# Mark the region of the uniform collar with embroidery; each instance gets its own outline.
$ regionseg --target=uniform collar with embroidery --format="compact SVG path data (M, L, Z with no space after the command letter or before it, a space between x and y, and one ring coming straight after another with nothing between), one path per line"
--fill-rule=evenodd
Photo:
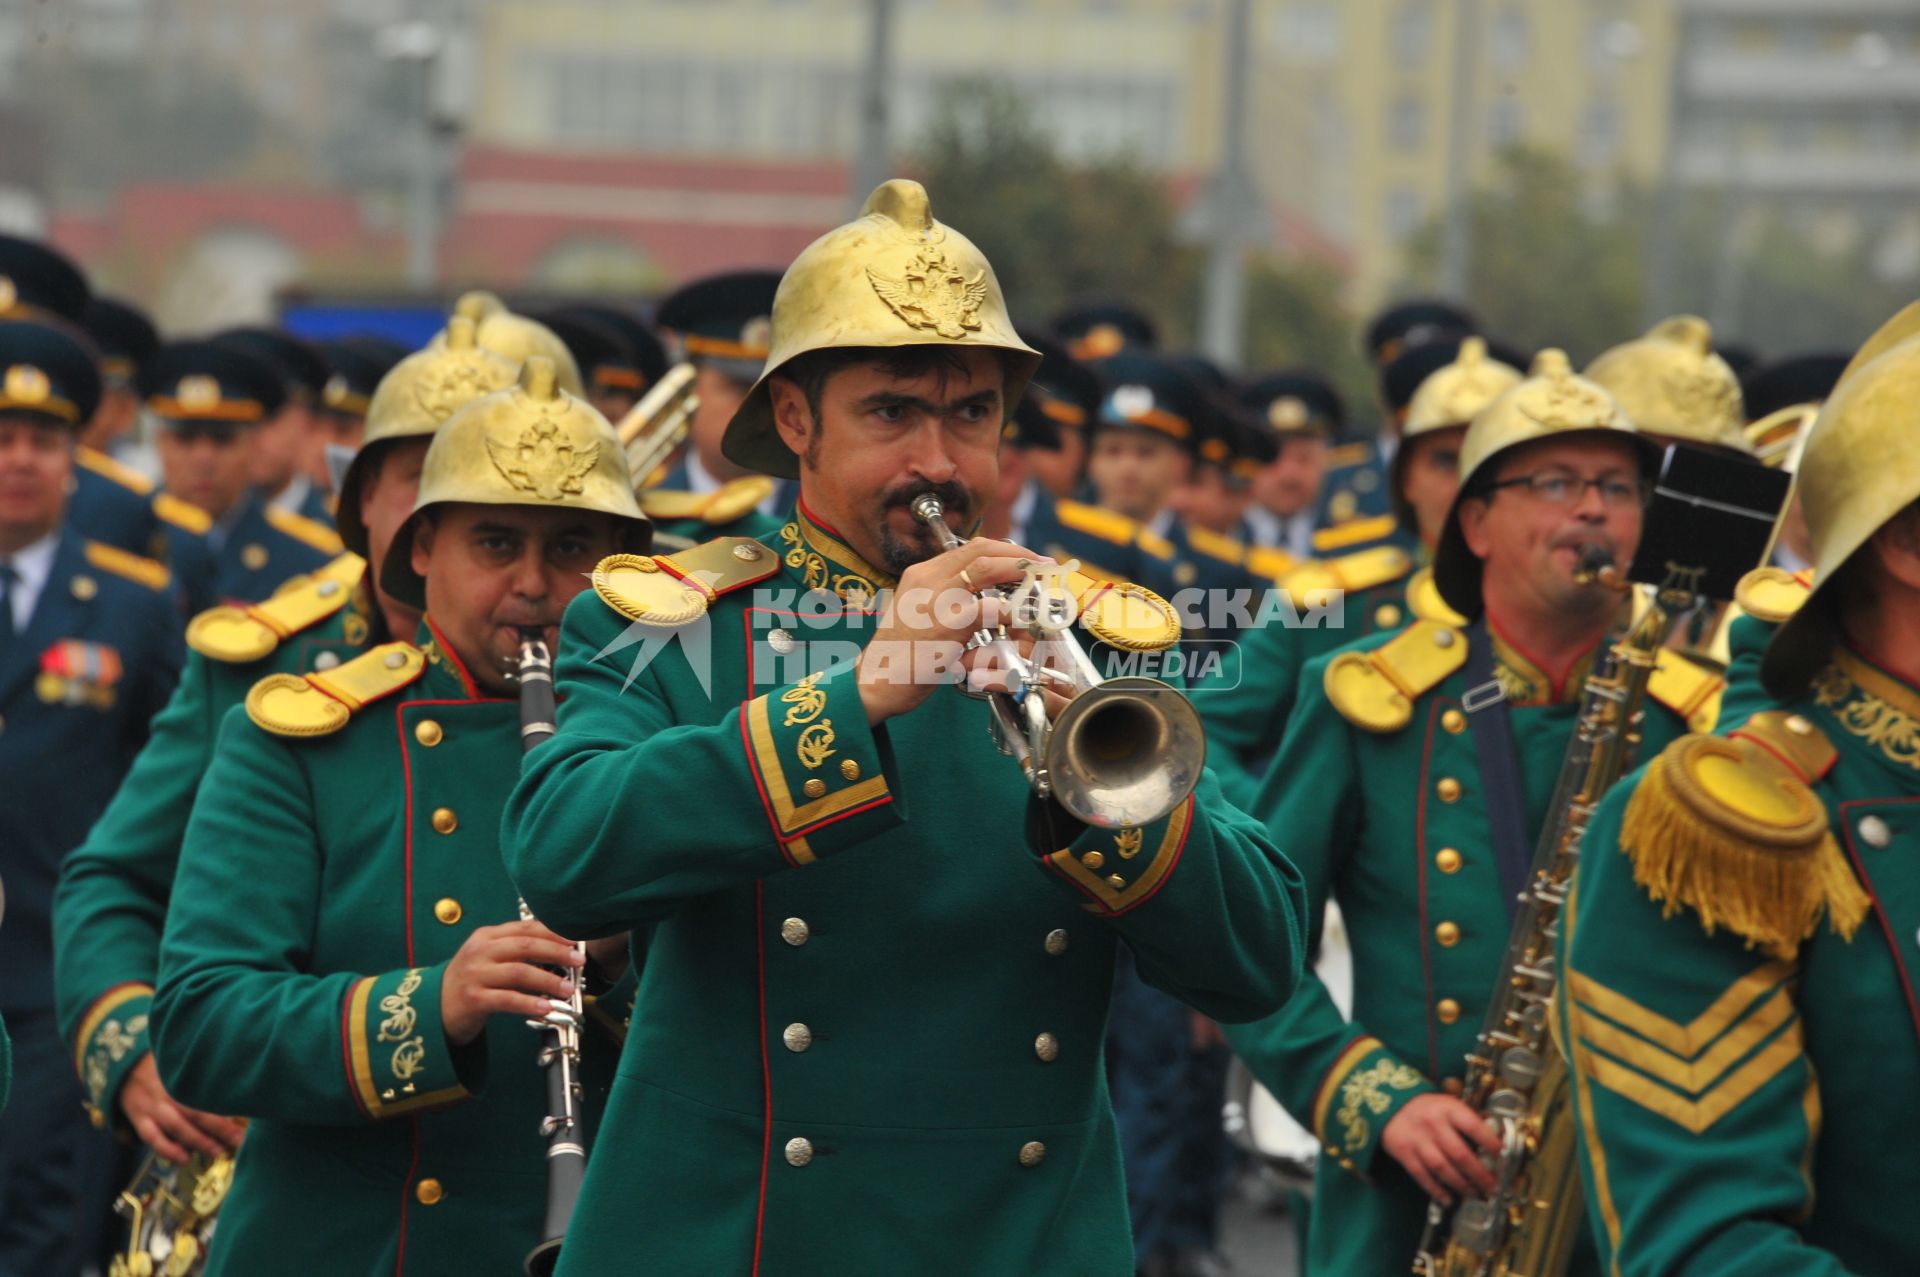
M1810 691L1814 701L1842 731L1864 743L1897 768L1909 772L1920 772L1920 690L1877 666L1867 658L1843 646L1837 646L1832 661L1814 680Z
M787 568L798 573L808 589L830 590L844 600L870 599L881 590L893 588L896 578L866 563L839 533L813 515L802 500L797 502L792 519L780 529L779 538L783 561Z
M1551 676L1502 634L1498 625L1489 614L1488 629L1494 644L1495 676L1501 685L1509 705L1534 706L1577 702L1601 645L1597 643L1572 663L1557 685Z
M429 617L423 617L413 642L427 658L427 667L416 699L464 699L477 701L506 699L480 688L453 648L445 640Z

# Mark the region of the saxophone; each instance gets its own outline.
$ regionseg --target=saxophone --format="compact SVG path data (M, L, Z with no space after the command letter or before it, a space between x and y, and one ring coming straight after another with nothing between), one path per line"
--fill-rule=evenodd
M111 1259L108 1277L194 1277L203 1272L218 1213L233 1178L233 1156L212 1158L196 1153L183 1165L148 1152L133 1181L115 1202L114 1210L129 1222L127 1243Z
M1452 1210L1432 1201L1413 1267L1416 1277L1556 1277L1565 1272L1584 1221L1566 1064L1553 1040L1549 1021L1558 981L1556 947L1560 918L1591 814L1607 791L1634 763L1648 682L1658 662L1671 618L1699 603L1684 570L1648 593L1645 609L1599 659L1583 686L1580 711L1520 902L1492 1002L1466 1067L1461 1098L1494 1127L1502 1150L1487 1158L1496 1182L1490 1198L1461 1200ZM1624 578L1604 558L1584 564L1582 578L1626 590Z

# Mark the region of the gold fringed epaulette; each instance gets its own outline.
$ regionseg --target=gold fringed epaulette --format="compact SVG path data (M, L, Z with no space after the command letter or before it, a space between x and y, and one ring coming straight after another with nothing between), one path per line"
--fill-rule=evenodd
M1744 612L1770 624L1780 624L1796 613L1811 591L1811 574L1806 572L1795 574L1774 566L1762 566L1746 573L1736 585L1735 601Z
M1662 650L1647 686L1648 696L1681 717L1690 732L1710 732L1716 724L1726 679L1706 666L1672 650Z
M391 642L377 647L329 671L304 675L272 674L257 682L246 697L245 706L250 719L264 730L286 738L305 738L329 735L344 727L354 712L413 683L422 675L426 665L425 652L407 642Z
M1322 683L1334 708L1349 721L1369 732L1387 733L1403 729L1412 719L1413 701L1463 666L1467 656L1466 636L1452 627L1425 620L1417 620L1392 640L1366 651L1347 651L1336 656L1326 668Z
M105 543L86 541L85 556L89 564L98 569L137 583L153 591L165 591L171 583L171 571L163 564Z
M348 604L366 569L365 560L348 552L308 577L298 588L278 591L265 602L251 605L221 605L203 611L191 620L185 633L190 649L212 660L233 664L256 662L273 652L282 641L332 616Z
M1066 576L1066 586L1076 599L1080 624L1099 641L1124 651L1161 651L1178 644L1182 632L1177 612L1168 601L1142 585L1102 580L1077 571Z
M752 537L722 537L670 555L615 554L602 560L591 575L594 592L615 611L630 620L654 626L675 627L689 623L704 615L713 600L728 592L764 580L778 570L779 554Z
M1790 960L1824 917L1836 933L1849 939L1867 915L1871 903L1832 836L1827 808L1808 782L1819 774L1800 770L1832 747L1804 717L1771 713L1759 715L1731 738L1691 734L1673 743L1650 765L1627 805L1620 834L1621 849L1632 861L1635 880L1669 917L1684 908L1693 912L1709 935L1722 927L1776 957Z

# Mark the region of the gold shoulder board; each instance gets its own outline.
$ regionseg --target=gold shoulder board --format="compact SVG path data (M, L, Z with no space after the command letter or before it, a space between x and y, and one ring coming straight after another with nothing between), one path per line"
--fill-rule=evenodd
M211 529L212 519L204 510L168 493L162 492L153 496L152 507L157 517L163 521L193 533L204 535Z
M1122 515L1083 503L1069 500L1058 500L1055 505L1056 516L1064 526L1116 545L1127 545L1133 540L1137 531L1142 531L1134 521ZM1170 545L1166 554L1171 555Z
M1413 568L1413 557L1405 550L1395 545L1380 545L1331 560L1325 564L1338 587L1355 591L1368 589L1405 577Z
M1776 956L1790 959L1824 916L1835 931L1850 938L1871 904L1832 837L1827 808L1810 786L1831 762L1831 744L1802 716L1772 712L1759 715L1731 737L1691 734L1673 743L1649 766L1626 808L1620 835L1621 848L1633 862L1635 881L1670 912L1689 909L1709 934L1722 927Z
M779 554L752 537L722 537L674 554L657 556L617 554L602 560L591 577L596 594L614 610L632 621L670 627L686 624L701 616L716 597L770 577L779 567Z
M1735 601L1744 611L1762 621L1778 625L1794 615L1811 591L1811 580L1808 574L1792 574L1778 567L1763 566L1747 572L1736 586Z
M1144 552L1161 561L1170 561L1174 555L1174 549L1169 541L1144 527L1137 527L1135 542Z
M1726 680L1721 675L1678 652L1664 649L1659 655L1658 662L1647 684L1648 695L1683 719L1690 732L1710 732L1715 725Z
M353 712L416 681L427 664L424 652L407 642L394 642L380 645L326 673L270 675L256 683L245 698L246 711L254 723L270 733L287 738L304 738L330 735L345 726Z
M1274 547L1248 546L1246 552L1246 567L1256 575L1267 580L1278 581L1301 562L1285 551Z
M231 664L255 662L271 653L285 639L312 627L346 607L365 569L365 560L351 553L342 555L292 589L282 589L262 603L251 605L220 605L199 613L188 625L185 638L190 648L208 658Z
M1364 464L1372 454L1372 446L1364 441L1335 446L1327 450L1324 461L1325 469L1329 471Z
M75 449L74 458L77 463L92 472L142 496L148 496L153 492L155 485L152 479L108 454L92 448L81 446Z
M1323 683L1331 704L1349 721L1369 732L1387 733L1402 729L1411 721L1413 701L1463 666L1467 656L1465 635L1454 628L1427 620L1417 620L1393 639L1368 651L1340 653L1327 666Z
M1181 631L1178 615L1170 603L1154 592L1139 584L1102 580L1077 571L1067 575L1067 586L1077 601L1080 623L1098 640L1125 651L1160 651L1179 643Z
M1441 596L1433 579L1432 568L1428 566L1415 571L1409 580L1405 596L1410 610L1416 617L1463 629L1468 622L1451 608Z
M1241 542L1201 527L1188 527L1187 532L1188 542L1193 549L1209 556L1237 566L1243 565L1246 558L1246 548Z
M267 522L281 532L317 550L336 555L342 552L344 546L336 532L322 523L298 514L268 506L265 511Z
M1373 517L1343 522L1316 531L1313 536L1313 548L1322 555L1391 536L1397 528L1395 515L1387 514Z
M746 515L774 493L776 485L774 479L764 475L749 475L732 480L711 496L701 518L710 525L729 523Z
M93 567L134 582L156 591L163 591L168 588L171 578L168 568L163 564L107 544L89 541L85 545L85 557Z

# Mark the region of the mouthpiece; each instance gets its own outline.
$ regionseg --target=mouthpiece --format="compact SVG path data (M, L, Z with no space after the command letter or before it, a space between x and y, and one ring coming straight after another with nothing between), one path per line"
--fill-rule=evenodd
M1600 584L1615 590L1625 590L1629 585L1620 569L1614 563L1611 555L1604 547L1590 546L1583 551L1580 567L1576 572L1575 580L1581 584Z
M929 522L941 519L944 513L944 507L938 496L931 493L924 493L913 500L910 506L911 512L919 519Z

